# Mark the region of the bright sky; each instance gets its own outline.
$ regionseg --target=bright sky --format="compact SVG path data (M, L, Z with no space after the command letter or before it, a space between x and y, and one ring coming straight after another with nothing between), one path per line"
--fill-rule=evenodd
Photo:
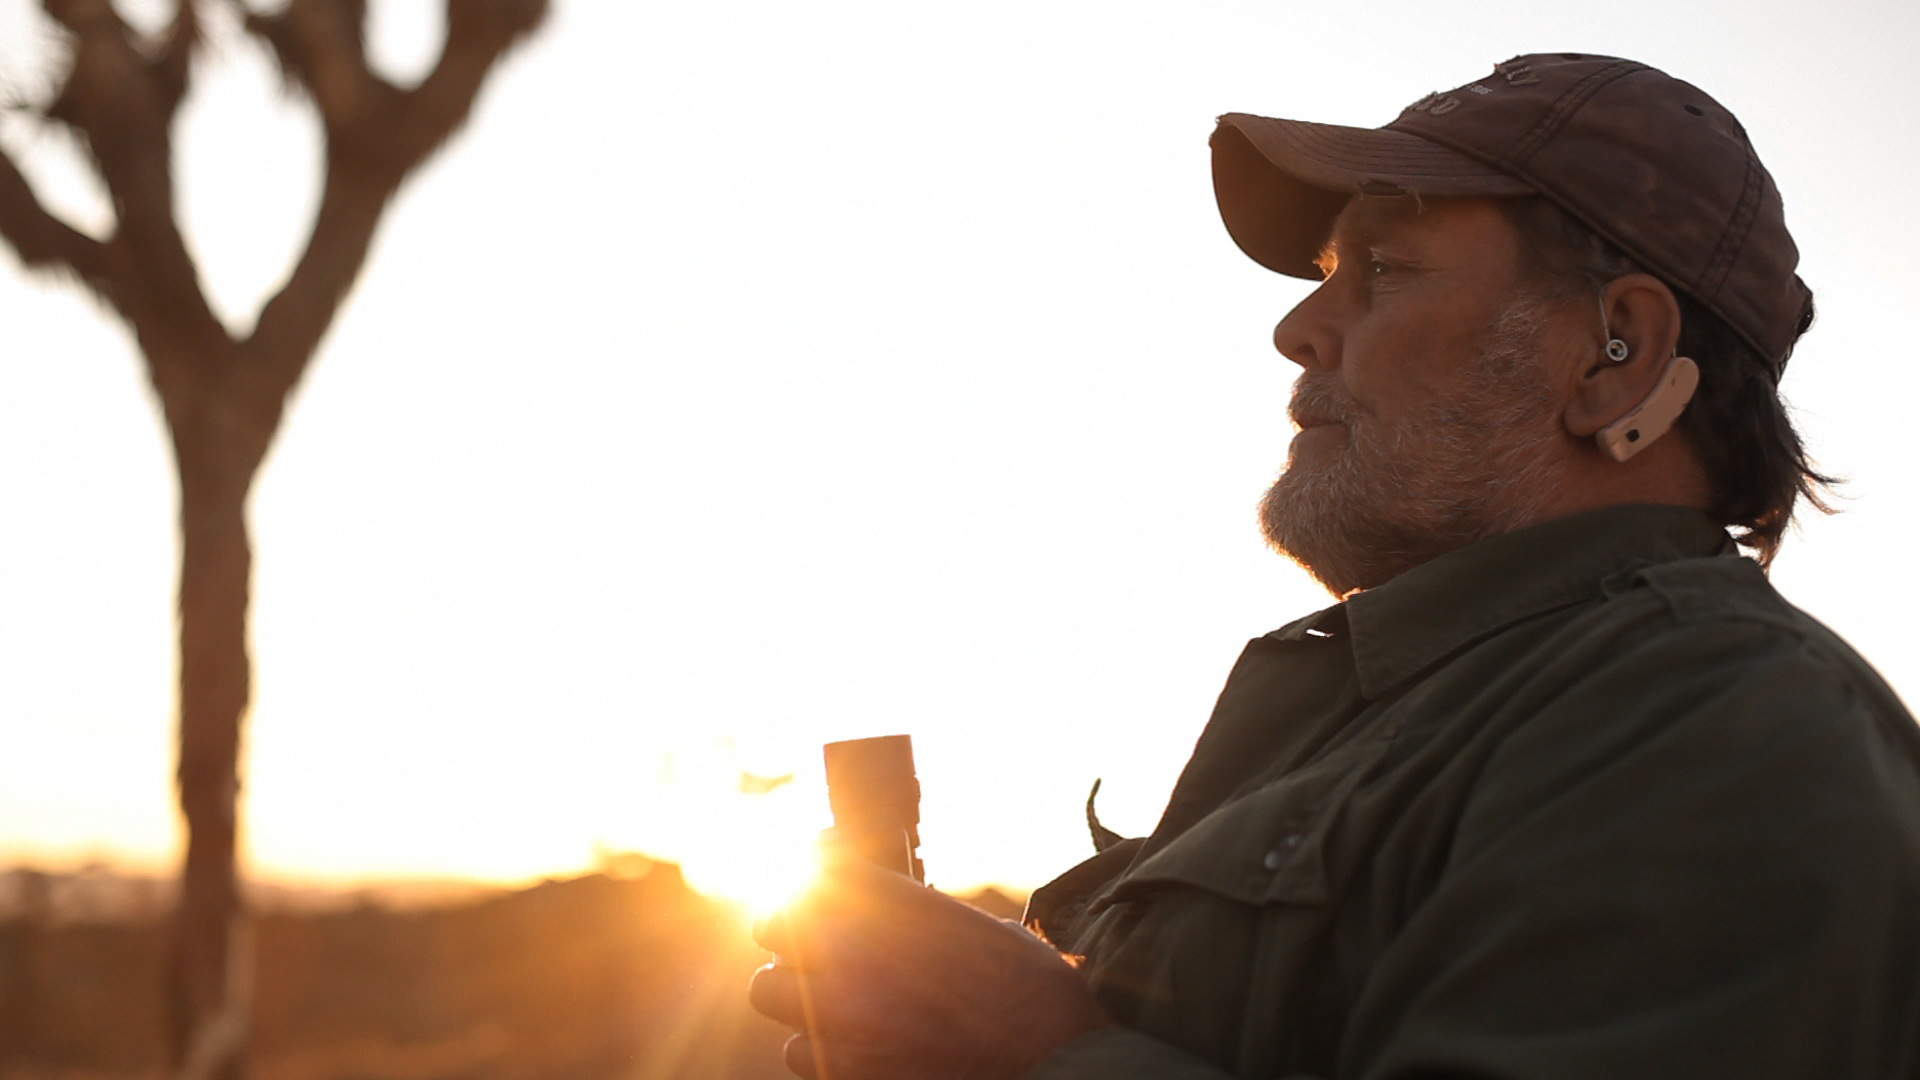
M1853 478L1845 515L1809 522L1776 566L1779 587L1854 642L1910 701L1920 700L1920 663L1907 632L1920 592L1906 549L1920 529L1920 477L1907 435L1920 386L1910 302L1920 291L1920 172L1919 7L1907 0L1441 4L974 0L964 3L559 0L552 22L491 84L472 125L395 203L364 275L299 394L254 495L256 703L246 738L245 828L253 873L306 880L453 874L503 880L583 869L601 846L684 858L696 875L748 877L824 822L817 746L832 739L908 731L919 753L928 876L942 885L1036 884L1090 852L1080 806L1096 776L1109 826L1149 830L1241 644L1327 601L1297 569L1262 549L1251 507L1284 459L1292 366L1271 351L1269 329L1307 287L1257 268L1228 241L1211 202L1206 141L1217 113L1240 110L1372 126L1516 53L1561 48L1641 58L1700 85L1738 113L1779 182L1822 313L1785 384L1821 463ZM169 861L180 843L171 795L173 482L157 413L127 335L71 285L23 277L10 259L0 278L0 859ZM288 267L317 190L315 125L250 46L224 37L178 127L182 214L218 305L241 325ZM0 135L65 214L97 228L107 215L61 142L4 116ZM420 71L435 47L438 0L374 0L376 50L396 72ZM47 78L30 0L0 0L0 79L31 92ZM731 789L738 767L802 778L760 803Z

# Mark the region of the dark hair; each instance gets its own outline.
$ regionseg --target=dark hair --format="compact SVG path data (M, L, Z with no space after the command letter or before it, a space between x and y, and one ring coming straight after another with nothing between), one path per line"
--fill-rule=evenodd
M1677 352L1694 359L1701 371L1700 386L1678 425L1706 469L1711 489L1708 514L1735 531L1736 542L1752 551L1763 567L1770 565L1792 520L1797 501L1802 498L1824 513L1834 512L1823 497L1840 481L1815 469L1778 391L1778 377L1792 351L1792 345L1779 357L1765 357L1690 294L1674 288L1682 320ZM1619 276L1640 270L1618 247L1546 198L1536 196L1502 200L1503 208L1519 233L1534 278L1561 282L1573 291L1598 290ZM1802 335L1813 320L1810 306L1799 322Z

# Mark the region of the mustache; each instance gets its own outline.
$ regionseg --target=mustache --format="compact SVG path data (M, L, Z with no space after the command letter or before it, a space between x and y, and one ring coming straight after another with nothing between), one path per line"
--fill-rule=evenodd
M1309 372L1301 375L1294 384L1288 408L1289 417L1295 425L1302 428L1325 423L1348 423L1363 416L1364 409L1339 385L1338 379L1330 374Z

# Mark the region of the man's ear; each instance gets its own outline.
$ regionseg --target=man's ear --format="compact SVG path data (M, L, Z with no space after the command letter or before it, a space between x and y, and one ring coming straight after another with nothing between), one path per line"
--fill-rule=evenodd
M1611 281L1601 293L1590 358L1583 358L1578 366L1574 388L1563 415L1566 429L1575 437L1589 438L1633 411L1657 389L1677 346L1681 322L1678 303L1671 290L1660 280L1648 274L1634 272ZM1609 337L1618 339L1626 345L1625 357L1615 361L1607 351Z

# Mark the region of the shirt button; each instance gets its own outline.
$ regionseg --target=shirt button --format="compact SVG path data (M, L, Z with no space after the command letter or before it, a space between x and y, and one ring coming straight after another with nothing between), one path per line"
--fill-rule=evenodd
M1298 833L1290 833L1280 839L1274 848L1267 852L1263 859L1263 867L1269 871L1276 871L1282 867L1302 841L1303 837Z

